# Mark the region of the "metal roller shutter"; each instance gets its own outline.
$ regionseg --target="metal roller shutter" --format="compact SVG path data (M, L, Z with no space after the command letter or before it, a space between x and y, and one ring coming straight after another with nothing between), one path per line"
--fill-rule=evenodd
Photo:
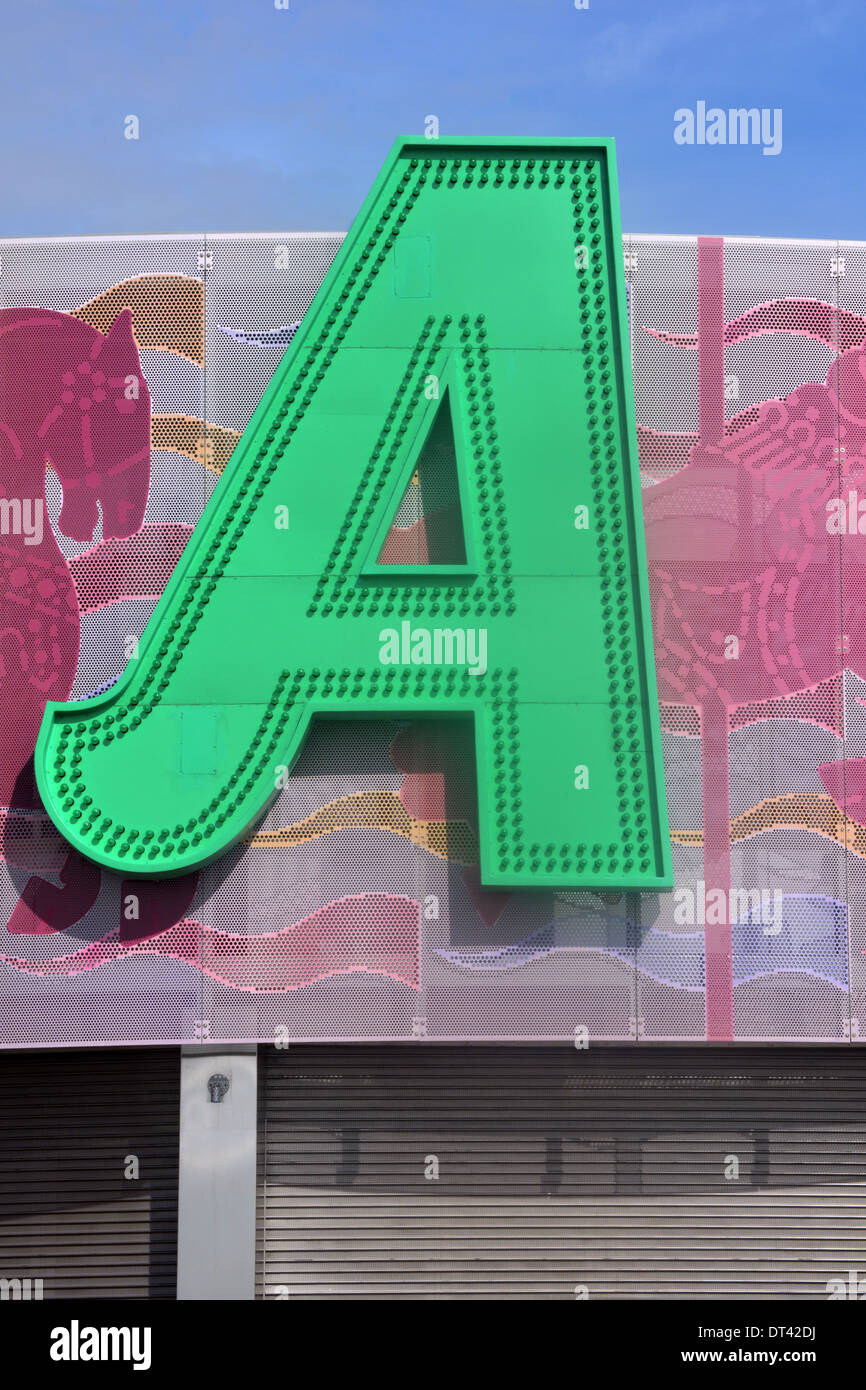
M34 1279L42 1279L42 1297L172 1298L175 1292L180 1065L177 1048L0 1053L0 1279L31 1280L30 1297L34 1297ZM139 1178L124 1177L129 1156L138 1157ZM0 1297L16 1297L19 1291L13 1283L0 1287Z
M866 1275L866 1058L853 1049L595 1050L390 1045L261 1049L257 1276L259 1297L500 1298L828 1298L828 1280Z

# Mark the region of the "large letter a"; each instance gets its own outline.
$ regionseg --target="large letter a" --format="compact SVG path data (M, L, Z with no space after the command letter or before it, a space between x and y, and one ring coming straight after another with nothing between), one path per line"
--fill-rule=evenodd
M463 716L474 721L479 788L482 880L489 885L652 889L669 883L671 870L651 650L612 141L475 142L398 141L294 340L281 362L122 679L110 692L85 704L48 705L37 749L37 778L48 812L74 847L111 869L151 876L186 873L222 853L254 826L293 761L313 717ZM383 539L429 440L452 438L461 537L423 563L394 562Z

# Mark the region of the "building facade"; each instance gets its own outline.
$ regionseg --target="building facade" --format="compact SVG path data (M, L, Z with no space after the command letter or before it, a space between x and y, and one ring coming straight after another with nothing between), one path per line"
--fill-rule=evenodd
M100 519L90 531L66 505L61 458L44 476L44 512L3 516L4 601L0 1021L5 1107L0 1277L42 1281L42 1295L238 1296L827 1296L866 1256L860 1020L866 965L865 669L860 659L866 446L866 244L627 235L622 244L675 887L655 893L492 890L481 885L473 750L459 721L325 721L313 729L297 766L248 842L194 875L146 884L101 870L66 845L39 805L28 764L45 701L85 698L119 678L266 386L343 240L338 233L8 240L0 246L3 324L40 337L40 374L23 375L0 343L4 469L27 467L26 430L79 388L76 332L108 334L125 309L150 397L150 463L139 526L114 525L109 469L100 483ZM423 557L455 521L453 445L437 439L401 502L387 542ZM246 1200L219 1218L183 1184L203 1151ZM21 1167L35 1174L22 1203Z

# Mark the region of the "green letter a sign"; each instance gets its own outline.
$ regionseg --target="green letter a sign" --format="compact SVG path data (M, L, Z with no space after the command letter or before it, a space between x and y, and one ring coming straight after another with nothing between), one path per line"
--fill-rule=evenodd
M437 142L398 140L290 347L286 351L119 684L86 703L47 706L37 749L37 777L46 808L71 845L110 869L160 877L190 871L221 854L251 830L279 789L314 718L464 717L474 722L483 883L513 887L655 888L671 882L641 519L612 141ZM405 497L417 479L450 498L448 527L436 526L435 509L413 528L405 526Z

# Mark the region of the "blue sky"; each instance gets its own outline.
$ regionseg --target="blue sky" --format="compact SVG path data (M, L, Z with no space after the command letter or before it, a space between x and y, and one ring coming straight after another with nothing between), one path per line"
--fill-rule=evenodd
M613 135L617 142L623 226L631 232L866 238L865 123L862 104L866 17L858 0L660 0L589 0L589 9L575 10L574 0L290 0L287 12L268 0L74 0L67 4L28 0L3 11L4 80L0 89L0 235L346 229L397 133L422 133L426 116L438 116L441 135ZM782 109L782 153L769 157L757 146L677 145L673 139L675 110L708 106ZM140 139L124 139L124 120L139 117Z

